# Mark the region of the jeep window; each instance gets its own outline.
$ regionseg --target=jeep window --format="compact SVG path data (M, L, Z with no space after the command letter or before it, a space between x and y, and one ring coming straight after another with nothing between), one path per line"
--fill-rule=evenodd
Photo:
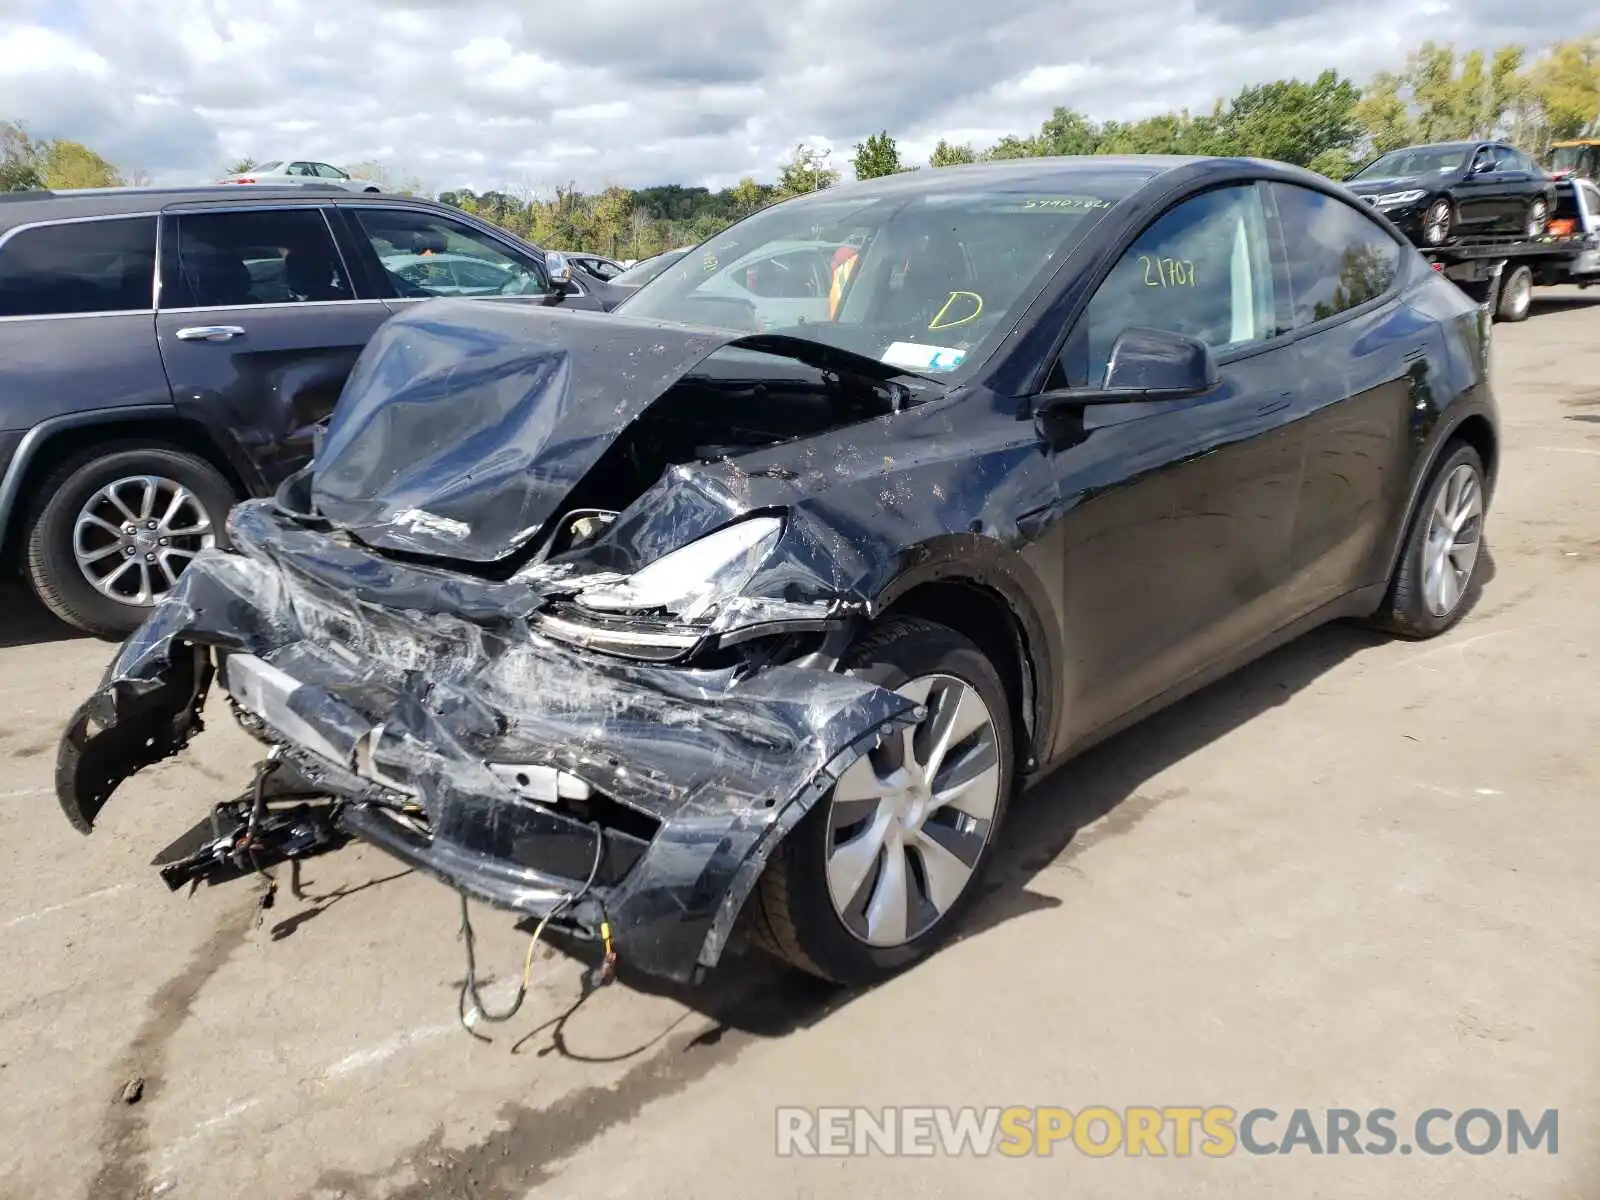
M148 216L62 223L19 230L0 247L0 316L41 316L151 310L154 278L156 217Z
M489 296L500 295L539 295L548 290L543 264L530 255L519 255L496 239L459 222L430 213L396 208L347 208L368 240L396 297L417 298L439 295ZM483 270L470 278L465 272L412 270L437 255L459 256L496 271L492 275Z
M176 279L163 281L162 308L229 307L274 303L346 300L354 298L343 264L320 208L240 210L185 214L176 218Z

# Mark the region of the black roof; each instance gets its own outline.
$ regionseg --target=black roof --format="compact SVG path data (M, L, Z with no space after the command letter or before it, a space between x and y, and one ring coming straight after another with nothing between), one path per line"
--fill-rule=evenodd
M433 205L419 198L358 194L333 184L314 183L303 185L214 185L183 187L133 187L53 191L43 190L0 193L0 229L41 221L160 212L177 205L198 204L303 201L307 203L324 203L331 199L361 200L398 199Z

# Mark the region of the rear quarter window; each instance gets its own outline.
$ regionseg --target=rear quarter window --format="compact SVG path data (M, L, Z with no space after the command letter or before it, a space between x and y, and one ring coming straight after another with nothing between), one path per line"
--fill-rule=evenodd
M150 216L72 222L21 229L0 245L0 316L42 316L139 311L152 309L157 218Z

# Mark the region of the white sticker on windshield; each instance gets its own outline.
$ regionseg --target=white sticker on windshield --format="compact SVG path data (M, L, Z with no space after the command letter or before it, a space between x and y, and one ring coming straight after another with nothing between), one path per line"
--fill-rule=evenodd
M965 359L965 351L957 348L934 346L911 342L897 342L890 345L881 356L882 362L912 370L950 371L957 369Z

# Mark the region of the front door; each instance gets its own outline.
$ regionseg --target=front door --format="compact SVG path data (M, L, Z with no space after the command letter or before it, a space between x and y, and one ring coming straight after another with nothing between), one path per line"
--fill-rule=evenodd
M160 306L156 321L159 345L176 404L233 449L256 491L269 488L310 460L314 425L328 417L359 354L390 312L380 299L357 296L348 269L335 244L323 208L313 205L263 207L235 205L222 209L168 213L164 220Z
M1151 326L1202 338L1217 354L1222 383L1212 394L1191 399L1084 408L1082 426L1051 444L1063 505L1063 636L1068 666L1061 735L1069 740L1115 719L1284 624L1288 559L1303 452L1302 432L1292 423L1293 349L1278 336L1287 325L1283 284L1274 265L1262 188L1250 184L1213 190L1181 202L1146 229L1101 284L1068 342L1056 380L1067 387L1101 379L1112 344L1123 329Z

